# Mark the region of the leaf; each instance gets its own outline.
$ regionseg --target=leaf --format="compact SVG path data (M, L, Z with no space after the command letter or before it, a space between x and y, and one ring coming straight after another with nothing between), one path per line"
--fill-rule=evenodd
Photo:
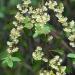
M33 26L33 24L31 23L26 23L24 27L28 29L31 29Z
M75 54L74 53L70 53L66 56L70 58L75 58Z
M11 58L9 57L5 57L2 63L6 65L11 68L13 67L13 62Z
M13 61L11 60L10 59L7 63L7 64L11 69L13 66Z
M34 38L38 36L38 35L45 34L45 35L49 33L50 31L51 33L52 27L47 24L43 25L43 24L38 23L36 24L35 25L35 32L33 36Z
M66 69L66 73L68 73L68 74L72 72L72 68L69 66L67 66Z
M8 57L8 53L5 51L4 51L0 53L0 59L2 60L6 58L4 57Z
M33 28L33 24L31 22L29 17L27 16L26 16L24 21L23 24L24 22L24 27L28 29L29 29Z
M12 61L21 61L21 59L17 57L12 57Z

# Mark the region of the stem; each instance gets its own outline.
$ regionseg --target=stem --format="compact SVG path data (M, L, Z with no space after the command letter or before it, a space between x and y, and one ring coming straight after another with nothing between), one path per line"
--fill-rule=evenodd
M70 51L70 52L74 52L74 50L72 48L67 45L67 43L63 39L61 39L62 40L61 42L62 46ZM58 31L55 30L55 31L51 32L52 36L57 39L60 39L61 37L60 37L60 33ZM57 33L59 33L57 34ZM59 35L58 35L59 34Z

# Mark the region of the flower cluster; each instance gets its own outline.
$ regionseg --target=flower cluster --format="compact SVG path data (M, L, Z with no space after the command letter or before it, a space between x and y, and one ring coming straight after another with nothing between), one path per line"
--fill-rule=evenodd
M73 47L75 47L75 41L74 43L75 37L75 32L74 27L75 29L75 23L73 19L71 22L68 22L68 18L63 16L61 15L63 14L56 14L56 18L57 17L59 22L62 23L63 27L64 25L64 29L63 29L66 33L67 36L70 41L70 45Z
M36 49L32 54L33 59L39 61L37 60L41 60L45 62L48 62L48 59L44 56L44 52L42 51L42 47L38 46L37 47Z
M23 28L23 26L22 25L18 25L18 27L16 22L12 22L15 24L15 27L11 30L10 35L10 41L7 41L8 49L7 47L7 52L10 53L17 52L19 48L15 46L18 44L19 40L18 39L21 35L20 36L20 32Z
M7 52L11 54L12 53L16 52L20 49L17 47L17 45L19 41L19 39L17 39L21 36L20 32L22 31L23 27L23 25L19 23L21 22L25 19L22 14L21 15L18 11L16 15L15 14L16 21L13 21L14 29L13 27L10 33L10 41L7 41L8 49L7 47Z
M49 27L46 25L47 23L50 20L50 15L47 13L47 7L45 5L42 5L41 7L36 7L35 8L32 6L32 4L31 4L31 0L28 0L28 1L26 0L26 1L23 1L23 4L18 4L17 7L20 10L20 13L21 15L18 16L17 19L19 19L21 21L21 23L24 23L24 26L25 28L32 29L34 27L35 28L35 32L33 36L37 36L41 34L48 34L50 31ZM25 15L23 16L23 14ZM19 18L21 18L21 20ZM27 1L27 2L26 1ZM25 18L25 19L24 18ZM23 21L24 20L24 21ZM40 31L41 30L41 31Z
M62 60L59 56L55 56L54 58L49 61L49 65L51 68L51 70L40 70L39 75L66 75L65 70L66 70L66 66L61 66Z
M62 59L58 56L56 56L53 58L49 60L50 59L45 58L44 53L43 51L42 53L42 48L39 46L38 46L35 51L34 53L33 51L32 57L33 55L33 59L38 61L41 60L45 62L47 62L47 63L51 69L49 70L40 70L40 71L39 75L65 75L66 73L65 74L66 66L62 66L61 63L62 63ZM55 69L55 73L54 71Z
M61 66L62 60L59 56L55 56L54 58L49 61L49 65L51 68L56 70L56 75L65 75L65 72L66 66Z
M14 28L11 30L10 35L10 41L7 42L8 48L7 49L8 53L18 52L16 51L18 51L18 47L15 46L17 45L19 41L18 38L22 35L20 33L24 27L29 29L33 28L34 25L35 29L35 34L34 32L35 35L33 36L36 36L40 34L48 34L50 31L49 27L46 25L45 25L50 19L50 15L47 14L47 7L44 5L40 6L42 7L38 7L36 8L32 7L31 0L23 0L22 4L18 4L17 7L19 11L17 12L15 16L16 20L17 21L13 21Z
M47 13L47 8L48 7L44 6L37 8L32 7L31 5L31 1L29 0L29 2L27 4L25 0L24 3L22 5L18 4L17 7L23 15L24 14L26 15L24 17L28 16L31 20L31 23L35 23L38 22L36 23L46 24L46 22L50 20L50 17ZM19 17L21 16L20 14ZM28 6L29 4L30 6ZM18 17L18 19L19 19L19 18ZM23 18L22 17L22 19L23 19Z
M56 17L57 17L59 22L61 23L64 28L63 30L65 31L67 36L70 41L70 45L73 47L75 47L75 40L74 42L75 38L75 21L73 20L69 22L68 23L68 18L63 16L62 14L64 10L64 6L63 3L59 3L59 4L55 1L48 0L50 1L45 4L45 5L49 7L47 8L54 10L52 11L56 12Z
M42 60L44 53L42 52L42 48L39 46L38 46L35 51L35 53L34 51L32 55L34 60Z
M62 13L64 9L63 4L61 3L58 5L56 1L53 1L49 0L49 2L46 2L45 5L40 6L42 7L36 7L34 8L31 3L31 0L23 0L23 3L22 4L18 4L17 6L18 10L19 10L15 16L16 20L16 21L13 22L14 28L13 27L10 33L10 41L7 42L8 48L7 47L7 52L11 54L12 53L16 52L20 49L17 47L17 45L19 41L19 39L18 39L21 35L21 30L22 32L23 28L31 29L34 28L35 30L34 36L36 36L40 34L48 34L50 31L50 29L48 25L47 26L47 22L50 20L50 16L47 12L49 8L50 9L54 10L55 13L56 11L56 17L57 17L59 22L64 26L64 31L69 35L67 35L69 40L71 41L70 44L73 48L75 46L74 43L75 36L74 32L75 32L74 28L75 22L73 21L72 20L69 24L67 21L68 20L66 16L65 18L62 14ZM50 71L45 70L42 72L41 70L40 75L55 75L55 73L51 71L54 69L56 71L56 75L65 75L65 71L66 67L65 66L61 66L62 59L59 58L59 56L54 56L56 57L49 61L47 58L44 57L44 52L43 52L41 47L39 46L38 46L35 51L32 55L34 60L41 60L48 63L48 60L49 62L49 66L53 69ZM48 41L52 40L53 38L51 35L48 39Z
M56 1L52 1L50 0L44 4L47 6L49 7L47 8L54 10L56 5L57 5L57 2Z
M50 16L48 15L46 11L47 11L47 9L44 5L42 8L38 8L35 10L33 10L32 14L33 12L32 18L33 20L34 18L35 22L43 24L43 25L47 23L46 22L50 20Z

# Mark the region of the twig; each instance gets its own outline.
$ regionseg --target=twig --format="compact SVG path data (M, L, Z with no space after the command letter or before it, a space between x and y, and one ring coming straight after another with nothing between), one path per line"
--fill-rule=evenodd
M60 40L62 40L61 43L63 46L64 47L70 51L70 52L74 52L74 50L70 47L68 45L63 39ZM55 30L51 32L51 34L54 38L59 39L61 38L60 35L61 34L57 31ZM58 34L59 34L59 35L58 36Z

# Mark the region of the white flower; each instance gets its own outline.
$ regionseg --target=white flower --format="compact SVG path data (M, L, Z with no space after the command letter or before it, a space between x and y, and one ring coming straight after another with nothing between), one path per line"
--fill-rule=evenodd
M70 42L70 46L75 47L75 43L74 42Z
M19 25L21 26L17 26L17 30L20 31L24 28L23 25Z
M55 16L59 19L60 18L62 18L62 14L57 13Z
M23 10L22 9L21 13L25 13L29 11L28 10L27 8Z
M7 41L7 45L10 47L12 47L13 43L14 42Z
M43 11L47 11L47 7L45 6L42 7Z
M42 51L42 48L38 46L35 51L35 53L34 51L32 55L34 60L42 60L42 58L44 54Z
M63 24L64 23L66 22L68 18L66 17L61 17L61 19L60 17L58 21Z
M16 13L15 17L19 22L23 22L25 18L20 12L17 12L17 15Z
M16 21L13 21L13 25L16 27L18 24Z
M40 73L39 75L44 75L44 73Z
M13 48L12 52L16 52L20 49L18 47L14 47L16 48Z
M74 41L75 39L75 35L71 35L67 38L71 41Z
M75 23L73 19L70 23L70 27L73 28L75 25Z
M64 28L64 31L67 32L71 32L71 29L69 28Z
M26 5L30 4L31 2L31 0L24 0L23 4Z
M57 2L55 0L54 2L50 1L47 3L45 4L48 5L49 9L53 9L54 11L56 4L57 6Z
M12 53L12 50L9 48L8 47L7 51L9 54Z
M55 56L54 60L55 58L55 60L59 60L59 56Z
M65 21L62 25L65 27L69 26L68 25L67 21L66 23Z
M14 28L11 30L10 38L11 36L11 39L15 39L19 37L20 36L20 32L18 31Z
M61 73L60 72L56 72L56 75L61 75Z
M60 13L61 15L64 10L64 7L62 3L60 3L58 7L57 5L57 8L54 9L54 11Z
M44 57L42 60L45 62L48 62L48 59Z
M20 10L22 10L20 3L19 5L18 3L17 8Z
M13 47L15 48L8 48L7 51L9 53L13 53L18 51L20 49L17 47Z
M53 37L54 36L48 36L48 41L52 41Z

